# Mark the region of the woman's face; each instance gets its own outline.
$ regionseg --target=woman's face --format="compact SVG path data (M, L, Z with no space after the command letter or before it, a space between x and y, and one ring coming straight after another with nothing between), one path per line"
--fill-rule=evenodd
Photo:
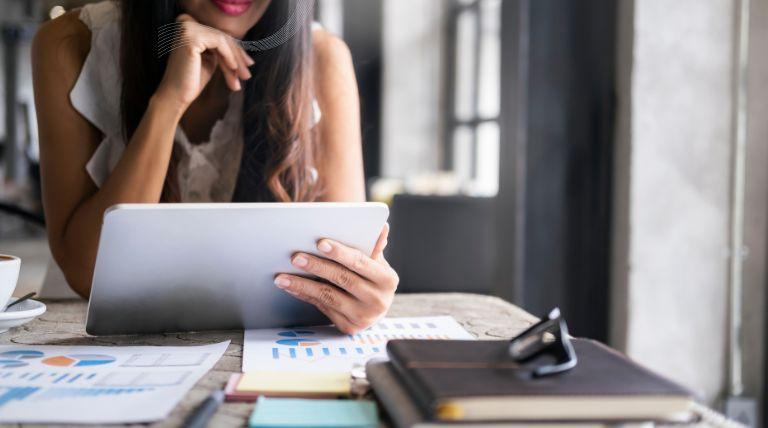
M205 25L216 28L240 40L261 18L272 0L181 0L180 4L183 10L199 22Z

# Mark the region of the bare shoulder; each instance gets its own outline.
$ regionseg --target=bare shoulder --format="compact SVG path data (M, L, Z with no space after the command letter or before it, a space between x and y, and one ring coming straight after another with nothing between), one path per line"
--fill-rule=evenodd
M353 73L352 57L348 46L342 39L330 33L324 29L313 30L312 42L313 46L315 72L322 75L330 71L335 72L341 71Z
M77 76L90 50L91 31L79 20L79 9L67 13L42 25L35 36L32 47L32 56L33 66L36 74L43 74L54 73L67 81Z

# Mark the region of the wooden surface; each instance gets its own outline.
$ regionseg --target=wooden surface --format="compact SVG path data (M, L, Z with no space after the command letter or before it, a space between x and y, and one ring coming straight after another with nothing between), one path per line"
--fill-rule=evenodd
M226 340L232 341L227 351L213 369L198 382L166 420L150 425L158 427L180 427L186 415L208 396L213 389L222 387L232 372L240 372L243 340L241 331L110 337L89 337L84 330L86 307L85 301L72 301L52 302L46 301L47 312L35 320L0 336L0 344L53 345L97 345L102 346L119 345L195 345L215 343ZM495 297L465 294L413 294L409 295L398 295L388 315L397 316L451 315L477 338L496 339L513 337L537 319L515 306ZM253 403L224 403L209 426L221 427L230 426L244 426L253 407Z

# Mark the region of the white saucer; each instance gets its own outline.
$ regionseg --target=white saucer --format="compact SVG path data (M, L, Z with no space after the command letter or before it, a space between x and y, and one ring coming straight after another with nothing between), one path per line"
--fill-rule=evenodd
M22 325L32 320L42 314L46 312L46 306L41 302L35 300L29 299L14 306L5 311L0 312L0 333L4 333L10 328ZM9 300L9 304L17 300L17 298L13 297Z

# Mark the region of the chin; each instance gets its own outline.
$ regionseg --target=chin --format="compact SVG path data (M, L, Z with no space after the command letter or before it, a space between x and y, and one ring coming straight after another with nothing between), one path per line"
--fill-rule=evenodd
M182 0L181 5L185 12L202 24L218 29L238 39L242 39L245 35L261 18L272 0Z

